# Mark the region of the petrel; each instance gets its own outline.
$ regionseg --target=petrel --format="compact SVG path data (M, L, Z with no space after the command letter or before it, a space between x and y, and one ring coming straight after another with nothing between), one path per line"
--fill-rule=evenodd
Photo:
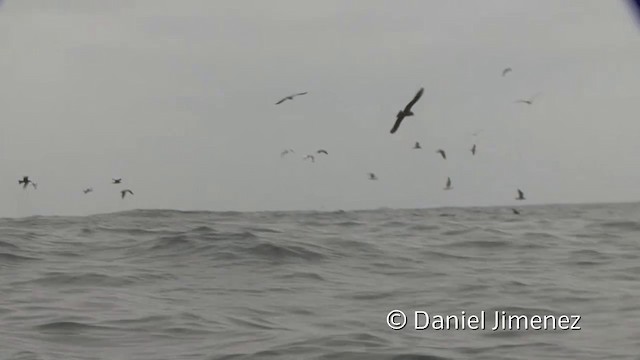
M447 178L446 187L445 186L444 190L451 190L452 188L452 183L450 177Z
M378 180L377 176L373 173L368 173L369 177L369 180Z
M403 110L401 110L398 112L396 121L393 126L393 127L390 132L392 134L396 132L404 118L408 116L413 116L414 114L411 110L412 106L419 100L423 93L424 89L420 87L420 89L411 101L406 106Z
M515 199L518 200L525 200L524 193L519 189L517 189L518 195L519 196Z
M474 156L476 152L476 145L474 144L470 151L471 151Z
M513 214L520 215L520 213L517 209L513 208L512 209Z
M528 99L521 99L514 102L516 103L522 103L530 105L532 105L535 98L541 94L539 93L535 95Z
M309 159L313 162L315 162L315 157L312 155L308 155L304 158L302 159L305 160Z
M307 94L309 92L300 92L302 93L293 94L282 99L277 102L276 105L280 104L287 100L293 100L294 97Z
M29 184L31 184L35 190L36 188L37 190L37 184L30 180L28 176L23 176L23 179L18 181L18 184L22 184L23 185L23 189L26 189Z
M130 189L126 189L121 191L121 198L124 199L126 194L128 193L132 195L134 195L134 194Z
M112 179L113 183L112 181L112 184L121 184L122 179L120 178L116 179Z
M513 70L509 67L508 67L504 69L502 73L502 75L503 77L507 75L508 73L512 71Z
M87 188L82 191L84 192L82 193L87 194L93 191L93 189L91 188Z
M439 153L446 161L446 154L444 150L440 149L435 152Z
M328 155L328 152L327 151L323 149L321 149L317 150L318 155L319 154L323 154Z
M415 144L413 148L414 149L422 149L420 144L419 142L415 142Z
M288 154L290 153L294 153L294 150L292 149L285 149L285 150L281 152L281 157L283 157Z

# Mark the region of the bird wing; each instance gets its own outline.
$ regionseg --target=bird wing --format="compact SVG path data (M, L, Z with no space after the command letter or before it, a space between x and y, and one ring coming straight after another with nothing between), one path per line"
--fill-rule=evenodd
M302 93L298 93L291 96L296 96L305 95L309 92L300 92Z
M276 105L280 104L287 100L287 98L284 98L280 100L276 103L274 104Z
M406 112L410 111L412 107L421 97L423 93L424 89L425 88L420 88L420 89L416 94L412 100L406 106L404 110Z
M329 155L327 154L329 153L325 150L321 149L322 150L319 150L316 152L320 154L321 153Z
M502 73L502 76L504 76L511 71L513 70L509 67L510 68L505 68Z
M524 193L519 189L516 191L518 191L519 197L524 197Z
M451 181L450 177L448 177L447 182L447 187L450 187L451 183Z
M392 134L394 134L398 129L404 118L404 115L400 113L399 115L398 113L397 119L392 128L390 132Z

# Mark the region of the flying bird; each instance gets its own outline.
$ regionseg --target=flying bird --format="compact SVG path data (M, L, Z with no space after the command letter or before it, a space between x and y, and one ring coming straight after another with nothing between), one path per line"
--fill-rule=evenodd
M393 127L390 132L391 134L395 133L398 129L404 118L408 116L413 116L414 114L411 110L412 106L419 100L423 93L424 89L420 87L420 89L411 101L406 106L403 110L401 110L398 112L396 121L393 126Z
M509 67L505 68L502 72L502 75L503 77L507 75L508 73L512 71L513 70Z
M369 177L369 180L378 180L377 176L373 173L368 173Z
M520 213L517 209L513 208L510 210L512 210L513 214L520 215Z
M133 195L135 194L129 189L126 189L121 191L121 197L123 200L128 192L130 194Z
M93 191L93 189L91 188L87 188L82 191L84 192L82 193L87 194Z
M414 149L422 149L420 144L419 142L415 142L415 144L413 148Z
M470 151L472 152L472 155L475 155L476 151L476 144L474 144L471 149Z
M537 94L528 99L520 99L514 102L517 103L522 103L530 105L532 105L536 97L540 95L540 93Z
M116 179L112 179L112 184L121 184L122 179L120 178Z
M438 153L442 156L442 158L446 160L446 154L444 150L440 149L439 149L435 152Z
M302 159L305 160L309 159L313 162L315 162L315 157L312 155L308 155Z
M517 189L518 195L519 196L515 199L518 200L525 200L524 193L519 189Z
M319 154L323 154L328 155L328 152L327 151L323 149L321 149L317 150L318 155Z
M447 178L446 187L445 186L444 190L451 190L452 188L452 183L450 177Z
M288 154L290 153L294 153L294 150L292 149L285 149L285 150L281 152L281 157L283 157Z
M35 190L36 188L37 190L37 184L30 180L28 176L23 176L23 179L18 181L18 184L22 184L23 185L23 189L26 189L29 184L31 184Z
M300 92L302 93L293 94L282 99L277 102L276 105L280 104L287 100L293 100L294 97L307 94L309 92Z

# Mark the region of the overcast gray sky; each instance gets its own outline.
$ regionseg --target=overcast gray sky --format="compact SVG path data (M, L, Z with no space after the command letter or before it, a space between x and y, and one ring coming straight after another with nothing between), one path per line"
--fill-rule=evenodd
M187 210L267 210L504 205L515 204L516 188L524 189L529 203L621 201L640 200L640 121L638 110L640 87L640 33L623 1L577 0L302 1L120 0L5 0L0 11L0 216L101 213L139 208L169 208ZM424 95L395 135L389 134L396 113L424 86ZM134 196L121 201L118 186L109 184L112 177L123 177L124 187L134 190ZM40 186L24 192L16 180L29 174ZM319 148L328 149L329 157L318 156L314 165L301 159ZM310 93L275 107L279 98L301 90ZM513 103L541 92L533 106ZM442 191L448 175L453 179L454 191ZM281 150L295 148L295 155L280 159ZM447 150L447 162L434 153L439 147ZM367 181L367 172L376 172L380 181ZM468 150L476 142L479 153L473 158ZM82 188L92 186L96 192L83 196ZM504 78L500 73L506 66L514 70ZM411 150L414 142L420 141L424 150ZM484 128L476 138L470 134Z

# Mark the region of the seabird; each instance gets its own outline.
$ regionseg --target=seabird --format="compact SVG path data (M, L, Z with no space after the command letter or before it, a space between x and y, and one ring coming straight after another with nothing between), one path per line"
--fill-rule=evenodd
M470 151L471 151L474 156L476 152L476 145L474 144Z
M37 190L37 184L30 180L28 176L23 176L23 179L18 181L18 184L22 184L23 185L23 189L26 189L29 184L31 184L35 190L36 188Z
M87 194L93 191L93 189L91 188L87 188L82 191L84 192L82 193Z
M287 100L293 100L294 97L307 94L309 92L300 92L302 93L293 94L282 99L277 102L276 105L280 104Z
M126 194L128 193L132 195L134 195L134 194L130 189L126 189L121 191L121 195L122 199L124 199Z
M116 179L112 179L113 183L112 181L112 184L121 184L122 179L120 178Z
M323 149L321 149L317 150L318 155L319 154L323 154L328 155L328 152L327 151Z
M369 180L378 180L377 176L373 173L368 173L369 177Z
M502 75L503 77L507 75L508 73L512 71L513 70L509 67L505 68L502 72Z
M393 127L390 132L392 134L396 132L404 118L408 116L413 116L414 114L411 110L412 106L419 100L423 93L424 89L420 87L420 89L411 101L406 106L403 110L401 110L398 112L396 121L393 126Z
M513 208L510 210L512 210L513 214L520 215L520 213L517 209Z
M444 190L451 190L452 188L452 183L450 177L447 178L446 187L445 186Z
M519 196L515 199L518 200L525 200L524 193L519 189L517 189L518 195Z
M415 142L415 144L413 148L414 149L422 149L420 144L419 142Z
M444 150L440 149L439 148L436 152L440 154L443 158L444 159L446 160L446 154Z
M308 155L304 158L302 159L304 160L311 159L312 162L315 162L315 157L312 155Z
M292 149L285 149L285 150L281 152L281 157L283 157L288 154L290 153L294 153L294 150Z
M524 103L530 105L532 105L535 98L541 94L539 93L535 95L528 99L521 99L514 102L516 103Z

